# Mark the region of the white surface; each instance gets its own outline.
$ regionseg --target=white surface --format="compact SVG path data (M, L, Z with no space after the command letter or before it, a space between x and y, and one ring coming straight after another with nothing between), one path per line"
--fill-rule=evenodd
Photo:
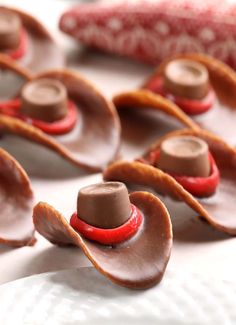
M6 325L43 325L95 324L100 325L111 324L115 325L130 324L141 325L145 324L174 325L198 325L202 324L209 325L233 325L236 321L235 303L236 299L236 283L225 282L185 273L167 272L164 280L160 285L145 291L133 291L113 285L92 268L82 268L78 270L68 270L52 273L43 274L23 279L1 286L0 293L0 302L4 299L5 303L0 305L0 323Z
M55 36L68 54L70 66L77 69L92 81L110 98L114 94L124 90L133 89L142 83L152 69L147 66L99 54L78 51L76 45L56 29L56 23L60 14L71 3L67 1L34 1L30 0L12 1L7 0L0 3L14 4L25 9L35 15L53 30ZM185 228L185 239L176 238L175 226L174 231L175 240L172 255L169 266L178 271L193 272L210 276L214 274L218 279L234 280L236 272L235 254L236 248L236 239L221 235L204 224L199 227L191 219L186 227L182 224L182 234ZM68 217L74 212L77 192L80 187L102 179L100 175L87 176L62 161L56 156L49 159L43 154L33 153L29 162L26 150L36 150L21 140L9 137L5 143L6 147L15 148L17 157L23 164L30 174L37 201L42 200L53 205ZM89 265L88 261L77 248L61 248L53 246L38 235L38 243L33 247L25 247L18 249L12 249L0 245L0 284L9 281L25 276L37 273L79 266ZM149 143L155 138L155 128L159 127L153 121L153 128L149 130L146 126L146 136L144 139L145 124L140 129L135 146L127 143L123 146L123 152L127 157L136 156ZM175 209L172 215L174 221L186 216L180 210ZM191 227L196 236L188 236L188 231ZM39 173L38 165L42 166ZM180 235L181 230L177 230ZM47 178L49 174L51 179Z

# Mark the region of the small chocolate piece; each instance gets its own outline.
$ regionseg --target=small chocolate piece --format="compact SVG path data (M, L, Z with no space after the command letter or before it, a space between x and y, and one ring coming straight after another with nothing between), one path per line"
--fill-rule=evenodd
M22 103L21 108L21 113L32 118L48 122L53 122L61 119L66 116L67 112L67 92L66 88L60 81L53 79L45 78L34 80L26 83L21 92L21 99Z
M77 211L78 217L86 222L91 225L101 228L115 228L120 226L126 222L130 218L131 209L128 192L126 187L123 183L117 182L109 182L103 183L96 184L82 188L79 192L77 202Z
M4 50L13 49L17 48L20 42L21 22L21 20L19 16L15 13L7 9L1 8L0 9L0 50Z
M208 71L205 66L197 62L189 60L183 59L174 60L167 64L164 71L164 87L170 92L174 95L177 96L192 99L201 99L207 94L209 86L209 78Z
M208 177L210 173L210 163L208 155L208 146L206 142L196 137L192 136L178 136L176 137L168 138L161 143L160 150L160 155L157 167L165 171L175 173L181 175L197 177Z

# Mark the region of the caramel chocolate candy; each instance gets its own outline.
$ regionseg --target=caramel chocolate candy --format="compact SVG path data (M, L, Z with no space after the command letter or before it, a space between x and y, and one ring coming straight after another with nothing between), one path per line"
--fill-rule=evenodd
M108 182L106 183L101 183L85 187L80 190L78 195L77 204L77 211L78 217L86 222L91 225L101 228L115 228L120 226L126 222L130 218L131 208L128 192L126 187L123 183L117 182Z
M192 99L200 99L204 97L208 92L209 80L208 71L205 66L197 62L189 60L183 59L174 60L167 64L164 71L164 87L170 92L174 95L177 96Z
M7 9L1 8L0 9L0 50L4 50L13 49L17 48L20 42L21 22L21 20L19 16L15 13Z
M181 175L197 177L205 177L209 176L210 172L210 163L208 155L208 146L206 142L199 138L192 136L178 136L176 137L168 138L161 143L160 150L160 155L159 160L157 163L157 167L165 171L175 173Z
M40 120L47 122L53 122L61 119L66 116L67 112L67 92L66 88L60 81L53 79L46 78L42 78L27 82L23 88L21 92L21 113L32 118Z

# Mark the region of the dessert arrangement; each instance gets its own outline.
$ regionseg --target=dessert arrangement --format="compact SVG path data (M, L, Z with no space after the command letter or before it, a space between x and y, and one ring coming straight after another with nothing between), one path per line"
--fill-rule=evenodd
M77 211L71 206L71 215L64 217L57 209L45 202L37 202L34 197L29 178L23 168L8 152L0 148L0 205L2 209L0 223L0 243L17 247L35 245L35 230L53 244L61 246L74 246L81 250L99 272L116 284L133 289L144 289L154 286L162 280L170 257L175 230L172 235L172 222L175 216L164 199L182 203L185 209L182 217L184 221L190 207L200 219L214 229L227 235L236 235L236 226L234 197L236 193L236 156L234 128L236 101L236 73L224 63L206 54L191 53L181 50L181 54L165 59L139 89L116 95L110 103L96 87L79 73L63 67L63 56L47 30L33 17L16 9L0 7L0 63L2 82L0 86L0 143L9 134L49 149L80 169L90 172L103 172L104 182L90 185L79 189L77 200ZM58 24L63 31L91 45L101 48L102 41L110 51L142 59L148 58L146 52L150 40L149 29L155 16L143 16L142 12L135 14L133 5L127 3L124 12L118 9L122 7L98 3L79 6L65 13ZM142 155L133 161L128 161L119 154L122 127L118 113L129 109L132 115L139 111L145 114L151 111L162 116L166 126L173 118L180 126L171 132L165 126L158 138ZM131 33L138 22L141 28L137 33L138 43L130 42ZM158 22L157 31L167 36L165 27ZM113 49L113 36L120 48ZM149 5L145 8L150 12L157 4ZM124 13L132 14L133 20L124 17ZM100 27L92 29L91 24L95 21ZM27 154L29 161L32 154L29 150ZM155 62L159 59L154 52ZM110 29L109 38L106 28Z
M47 29L34 17L20 10L1 6L0 9L0 18L1 22L0 29L0 53L16 61L23 66L24 66L35 72L53 68L61 68L64 64L64 56L62 52L55 42Z

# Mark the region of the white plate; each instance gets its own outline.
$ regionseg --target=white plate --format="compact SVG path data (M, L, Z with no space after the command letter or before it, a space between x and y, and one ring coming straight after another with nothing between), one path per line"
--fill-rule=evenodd
M168 271L162 283L146 291L135 291L115 286L93 268L81 268L50 273L46 273L22 279L0 286L0 325L7 325L49 325L100 324L104 325L109 324L130 324L141 325L145 324L174 325L205 325L228 325L236 323L236 283L204 278L199 276Z

